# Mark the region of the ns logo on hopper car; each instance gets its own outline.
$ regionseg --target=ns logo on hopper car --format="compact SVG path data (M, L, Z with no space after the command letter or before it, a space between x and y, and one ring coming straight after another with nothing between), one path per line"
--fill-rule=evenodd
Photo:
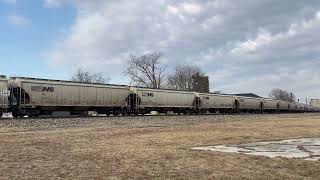
M43 92L54 92L55 88L54 90L54 87L50 87L40 86L32 86L31 89L32 91Z
M43 90L43 92L54 92L54 87L44 87Z

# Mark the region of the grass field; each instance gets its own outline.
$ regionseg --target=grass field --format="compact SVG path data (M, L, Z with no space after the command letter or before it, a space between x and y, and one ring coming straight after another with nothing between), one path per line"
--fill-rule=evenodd
M0 129L0 179L59 179L150 179L320 179L320 162L306 161L294 159L258 157L245 155L195 151L189 150L193 147L199 146L226 144L236 144L260 141L276 140L307 137L320 137L320 115L278 116L265 116L222 121L187 121L171 123L155 123L151 124L145 123L130 125L114 125L99 123L84 127L35 128L25 127Z

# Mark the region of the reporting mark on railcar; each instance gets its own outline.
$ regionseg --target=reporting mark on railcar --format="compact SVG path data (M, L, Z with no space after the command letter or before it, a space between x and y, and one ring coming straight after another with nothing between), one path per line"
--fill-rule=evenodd
M31 89L31 91L42 92L54 92L54 87L39 86L32 86Z

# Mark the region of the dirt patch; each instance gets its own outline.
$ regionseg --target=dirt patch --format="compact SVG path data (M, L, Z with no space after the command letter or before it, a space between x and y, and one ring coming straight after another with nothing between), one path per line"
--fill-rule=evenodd
M158 117L154 119L146 119L151 117L120 119L122 118L92 119L71 119L50 121L46 119L43 122L37 119L32 121L22 120L12 122L5 120L0 131L0 179L317 179L320 175L320 163L316 161L305 161L297 159L279 158L268 158L261 156L251 156L240 154L223 153L217 152L211 153L194 151L189 149L196 146L227 144L245 144L261 141L271 141L284 139L320 137L320 115L314 115L303 114L297 115L225 116L208 116ZM314 151L305 145L306 150Z
M270 157L272 158L277 157L294 158L298 158L306 160L318 161L320 154L320 138L304 138L300 139L292 139L280 141L264 142L251 143L247 144L233 145L225 145L215 146L199 147L191 148L194 150L217 151L215 152L239 153L249 155L253 155Z

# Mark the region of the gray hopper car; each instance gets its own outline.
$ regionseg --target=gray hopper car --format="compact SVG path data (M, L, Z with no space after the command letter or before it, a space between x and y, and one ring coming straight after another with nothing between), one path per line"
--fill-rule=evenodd
M277 103L279 103L275 100L271 99L264 99L262 100L263 104L263 107L264 111L269 112L274 112L279 111L277 107Z
M149 113L152 111L157 111L160 113L164 113L170 111L177 113L192 113L196 111L198 102L196 96L194 92L181 91L167 90L156 89L142 88L131 87L131 93L136 95L138 99L136 102L137 106L132 108L137 108L140 113L145 114Z
M200 93L199 96L201 103L200 101L200 106L201 112L206 112L208 111L212 113L218 112L221 113L235 113L237 110L237 105L236 97L234 96L226 95L214 94Z
M265 112L269 113L278 112L312 112L319 111L320 109L312 106L302 104L264 98L256 98L228 95L171 90L143 88L117 85L80 83L69 81L52 80L20 77L14 77L9 80L1 76L0 81L0 92L7 92L0 96L1 115L7 108L11 111L14 117L28 115L28 116L49 115L59 111L67 112L70 114L81 114L88 111L95 111L101 114L113 115L138 114L147 114L154 110L160 113L172 112L180 114L194 114L210 112L211 113L237 113L241 112L260 113Z
M238 104L239 102L239 109L243 112L253 112L251 113L258 112L262 112L263 110L263 103L261 98L257 98L243 97L239 97L238 95L237 100Z
M100 113L111 114L111 113L116 114L122 113L127 111L127 99L130 93L129 86L120 86L110 85L77 83L75 82L50 80L27 78L11 78L10 83L10 89L13 101L12 110L14 117L18 114L23 115L36 116L40 114L50 114L55 111L67 111L76 114L86 111L94 110Z

